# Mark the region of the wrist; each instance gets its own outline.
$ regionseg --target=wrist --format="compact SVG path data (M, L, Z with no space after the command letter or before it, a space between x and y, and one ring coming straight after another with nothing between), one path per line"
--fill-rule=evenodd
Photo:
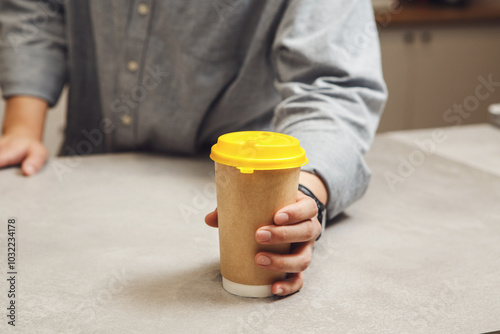
M34 139L40 141L42 141L42 135L41 131L37 130L25 125L19 124L20 125L9 126L5 126L2 132L3 137L4 136L9 136L24 137Z
M43 130L45 121L46 113L48 106L47 102L41 99L27 96L17 96L7 99L2 131L3 135L12 135L28 137L41 141L43 136Z
M309 172L301 171L300 174L299 183L303 185L309 189L322 204L326 206L328 199L328 192L326 186L323 181L320 177L314 174Z

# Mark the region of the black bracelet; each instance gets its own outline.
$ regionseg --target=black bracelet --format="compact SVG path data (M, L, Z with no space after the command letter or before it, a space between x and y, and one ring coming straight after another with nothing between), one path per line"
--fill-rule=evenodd
M324 230L326 217L322 217L325 212L325 206L313 193L313 192L306 187L301 184L299 184L298 189L300 191L306 195L307 196L312 198L316 203L318 208L318 212L317 217L322 227L322 231ZM320 235L316 240L322 235L320 233Z

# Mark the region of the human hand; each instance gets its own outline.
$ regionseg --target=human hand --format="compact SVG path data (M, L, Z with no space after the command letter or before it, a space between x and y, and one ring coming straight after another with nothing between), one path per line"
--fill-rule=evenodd
M32 175L41 169L47 160L48 153L42 142L44 124L48 105L46 101L39 98L28 96L15 96L7 99L3 124L2 135L0 138L0 168L8 166L21 164L21 169L24 175Z
M298 190L296 202L281 209L274 216L274 225L268 225L260 227L256 232L255 237L256 241L261 244L274 244L291 243L291 253L283 255L269 252L260 252L255 255L254 261L259 267L280 272L287 273L286 280L275 282L272 288L272 292L277 295L282 296L288 295L298 291L302 288L304 279L303 271L307 269L311 261L314 242L321 233L321 225L316 217L318 209L315 201ZM213 211L204 218L207 225L214 227L218 227L217 216L217 210Z
M21 169L23 174L28 176L37 172L42 168L46 161L48 156L47 150L40 140L26 133L10 132L0 137L0 168L8 166L21 164Z

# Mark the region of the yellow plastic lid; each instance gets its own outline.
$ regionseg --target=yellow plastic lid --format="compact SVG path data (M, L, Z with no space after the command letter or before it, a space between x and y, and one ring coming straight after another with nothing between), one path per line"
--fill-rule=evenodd
M253 173L254 170L271 170L293 168L300 167L308 163L304 150L300 145L299 140L291 136L279 133L259 131L244 131L225 134L219 137L217 143L212 146L210 158L216 162L238 168L243 173Z

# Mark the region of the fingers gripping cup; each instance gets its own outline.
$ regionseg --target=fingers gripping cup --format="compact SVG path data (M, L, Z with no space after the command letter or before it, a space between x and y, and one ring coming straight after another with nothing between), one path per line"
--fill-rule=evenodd
M290 253L290 244L264 245L257 243L255 239L256 230L262 226L273 224L273 217L279 209L296 202L300 168L308 162L304 150L296 138L279 133L255 131L229 133L221 136L212 148L210 157L215 163L220 253L220 263L224 289L232 294L248 297L267 297L272 295L271 287L274 282L284 279L285 274L261 268L255 264L254 258L257 253L263 251L285 254Z

